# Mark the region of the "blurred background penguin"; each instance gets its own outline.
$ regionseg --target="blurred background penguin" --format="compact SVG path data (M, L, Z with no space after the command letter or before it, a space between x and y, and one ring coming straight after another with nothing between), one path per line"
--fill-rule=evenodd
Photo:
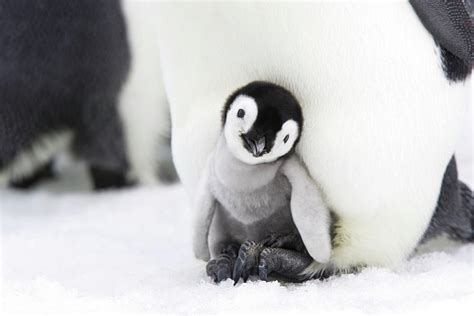
M87 166L94 189L121 188L135 183L152 184L162 181L167 182L177 178L171 161L168 107L159 69L158 49L148 38L154 36L152 32L140 32L152 19L146 19L145 7L140 5L140 12L134 11L134 4L124 4L129 6L128 15L140 14L141 19L135 19L129 25L119 0L35 0L1 0L0 5L0 186L12 186L18 188L29 188L41 180L54 177L63 164L59 163L57 158L65 152L73 154L66 161L81 162ZM143 35L135 38L129 36L138 32ZM145 61L146 53L154 57Z

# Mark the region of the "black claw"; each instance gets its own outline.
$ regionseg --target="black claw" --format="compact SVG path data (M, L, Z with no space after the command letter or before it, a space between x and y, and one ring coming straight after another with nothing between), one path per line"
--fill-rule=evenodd
M241 245L238 253L238 257L234 266L233 276L234 284L237 284L241 277L245 283L253 271L257 269L258 260L260 252L263 248L263 244L252 241L248 241Z
M230 277L230 271L226 269L218 269L217 274L217 282L220 282Z
M264 281L268 281L268 271L266 265L259 265L259 276L260 280Z
M234 284L235 286L238 282L243 271L244 264L244 260L240 254L240 250L239 253L239 257L238 257L234 266L233 274L232 279L234 280Z
M246 283L250 275L250 271L247 269L243 271L242 276L243 282Z
M260 280L264 281L268 281L268 274L272 272L272 268L267 260L272 251L271 248L267 248L261 252L258 270L258 272Z

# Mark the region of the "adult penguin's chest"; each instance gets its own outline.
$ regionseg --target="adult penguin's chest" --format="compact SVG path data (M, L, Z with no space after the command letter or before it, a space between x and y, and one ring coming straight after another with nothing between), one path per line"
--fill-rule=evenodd
M334 67L333 78L310 92L317 100L303 110L307 129L298 149L313 177L317 180L325 194L326 201L339 219L336 231L332 263L343 268L360 264L381 265L385 266L396 264L408 256L417 244L428 224L436 205L445 168L454 152L454 148L466 108L469 103L469 82L455 84L448 82L442 69L437 47L408 5L398 6L376 16L366 15L376 29L365 34L350 32L355 37L360 37L359 45L350 46L354 53L343 56L347 59ZM353 41L340 35L341 46L344 40ZM337 55L342 52L329 44ZM386 32L386 37L377 32ZM381 20L382 14L386 20Z

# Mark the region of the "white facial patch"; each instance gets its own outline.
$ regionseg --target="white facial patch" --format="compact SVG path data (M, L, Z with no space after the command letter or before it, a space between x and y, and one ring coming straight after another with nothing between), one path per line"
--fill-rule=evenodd
M275 139L274 144L271 150L268 154L262 156L261 158L265 158L266 162L274 161L275 160L289 152L292 148L297 138L298 138L299 130L297 122L291 119L283 124L281 129L276 135Z
M235 99L231 105L226 117L226 127L229 126L236 128L243 133L248 132L255 121L257 117L258 111L256 101L252 97L244 95L239 95ZM238 116L240 110L242 110L243 116L241 117Z
M226 116L226 120L224 128L224 133L227 144L232 153L239 159L247 163L255 164L247 161L251 157L253 157L243 146L241 135L246 133L249 131L256 120L258 112L257 104L253 98L246 95L238 95L230 106Z
M298 136L299 131L297 122L293 120L288 120L283 124L281 129L276 135L273 146L269 152L259 157L254 156L244 147L241 135L247 133L251 128L256 120L258 113L258 108L255 100L251 97L244 95L239 95L230 106L226 116L226 122L224 128L224 134L228 147L235 157L248 164L268 163L276 160L290 151Z

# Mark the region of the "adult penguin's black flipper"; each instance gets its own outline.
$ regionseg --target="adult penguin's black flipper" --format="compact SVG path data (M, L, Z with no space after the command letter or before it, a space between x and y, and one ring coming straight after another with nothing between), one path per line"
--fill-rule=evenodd
M446 234L451 238L456 240L474 242L474 231L473 226L474 222L474 198L471 189L464 183L458 180L458 176L455 157L453 156L448 165L445 172L438 201L435 212L423 239L425 241L442 234Z
M441 56L443 64L443 68L447 78L451 81L461 81L470 75L472 69L473 55L473 46L474 42L473 37L472 7L471 0L410 0L410 3L424 26L430 32L434 39L439 45L441 49Z

